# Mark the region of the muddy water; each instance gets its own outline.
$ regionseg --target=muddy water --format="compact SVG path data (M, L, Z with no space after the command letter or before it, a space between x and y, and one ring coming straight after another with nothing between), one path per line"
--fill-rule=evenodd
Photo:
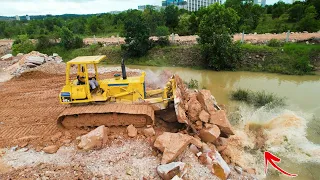
M196 79L199 83L199 88L205 88L210 90L219 103L231 106L234 102L229 99L230 92L238 88L243 88L255 91L266 91L285 98L288 106L282 109L275 110L275 112L271 112L263 109L258 110L248 109L240 111L243 118L249 121L257 122L266 124L272 120L272 124L278 124L285 127L276 127L268 131L270 136L269 143L269 147L279 154L280 157L283 158L279 166L291 173L296 173L299 175L294 179L318 179L320 176L320 111L320 76L294 76L264 73L242 72L219 72L204 70L196 70L188 68L164 67L166 68L142 66L129 66L130 68L139 69L146 71L148 78L156 78L160 74L162 70L168 70L178 74L186 81ZM269 171L266 179L288 179L288 177L281 175L274 171ZM257 159L256 168L263 172L263 156L261 151L261 154L256 155ZM282 145L277 144L276 141L280 136L290 139ZM289 122L288 115L299 118L298 125ZM263 174L261 177L265 178Z

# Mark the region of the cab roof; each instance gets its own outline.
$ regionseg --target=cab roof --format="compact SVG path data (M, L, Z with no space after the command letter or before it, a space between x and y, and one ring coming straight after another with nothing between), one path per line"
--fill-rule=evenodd
M73 59L67 62L67 64L95 64L99 63L103 60L106 59L106 56L104 55L100 56L80 56Z

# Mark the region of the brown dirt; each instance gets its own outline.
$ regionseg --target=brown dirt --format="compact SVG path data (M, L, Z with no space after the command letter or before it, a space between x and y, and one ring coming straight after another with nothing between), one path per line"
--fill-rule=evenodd
M37 71L25 72L20 76L6 82L0 83L0 95L2 99L0 102L0 123L0 147L13 146L23 142L28 142L28 144L37 147L52 144L50 137L59 132L64 132L67 130L58 126L56 121L59 115L68 106L61 105L59 102L58 95L65 82L65 75L59 74L53 74ZM78 136L87 132L82 130L70 130L73 139ZM120 73L118 72L103 73L103 78L112 77L114 73ZM128 76L135 75L138 73L133 72L129 72Z

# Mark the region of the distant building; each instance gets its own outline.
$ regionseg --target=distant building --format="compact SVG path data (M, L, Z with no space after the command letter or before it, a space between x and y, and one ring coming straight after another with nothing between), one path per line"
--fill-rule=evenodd
M266 4L266 0L254 0L254 4L257 4L263 7L265 7Z
M29 21L30 21L30 16L28 15L26 15L26 20Z
M20 18L17 14L15 18L17 21L20 21Z
M139 7L138 5L138 10L143 11L148 7L146 6L150 6L154 9L158 11L161 11L159 10L163 7L160 6L152 5L140 5Z
M167 1L162 1L162 6L164 7L172 5L175 5L179 7L180 8L185 9L189 11L197 11L202 7L206 7L210 5L216 3L220 3L221 5L223 1L226 1L224 0L165 0Z

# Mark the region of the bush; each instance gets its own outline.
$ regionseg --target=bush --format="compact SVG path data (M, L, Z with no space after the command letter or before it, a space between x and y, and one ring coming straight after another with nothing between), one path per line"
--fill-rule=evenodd
M158 26L156 29L156 36L160 37L164 36L168 36L170 34L169 31L168 27L164 26Z
M264 106L268 107L269 108L273 108L286 105L285 104L284 99L279 97L278 97L272 93L266 93L265 91L255 92L245 89L239 89L237 90L232 92L231 94L231 98L232 100L241 101L245 102L245 103L253 105L258 108Z
M61 42L60 42L64 48L68 50L69 49L79 48L83 47L83 39L77 36L73 36L75 35L66 27L63 27L61 30Z
M53 46L55 44L49 41L51 40L46 36L40 36L37 40L36 48L37 50L41 50L49 48Z
M188 82L183 82L189 87L187 88L193 89L197 89L199 87L198 82L197 80L193 79L192 79Z
M279 47L283 46L283 43L276 39L271 39L267 44L267 46L272 47Z
M20 35L14 42L12 46L12 51L13 55L17 55L19 53L23 53L25 54L30 52L36 49L35 45L33 44L31 40L29 40L27 35Z

